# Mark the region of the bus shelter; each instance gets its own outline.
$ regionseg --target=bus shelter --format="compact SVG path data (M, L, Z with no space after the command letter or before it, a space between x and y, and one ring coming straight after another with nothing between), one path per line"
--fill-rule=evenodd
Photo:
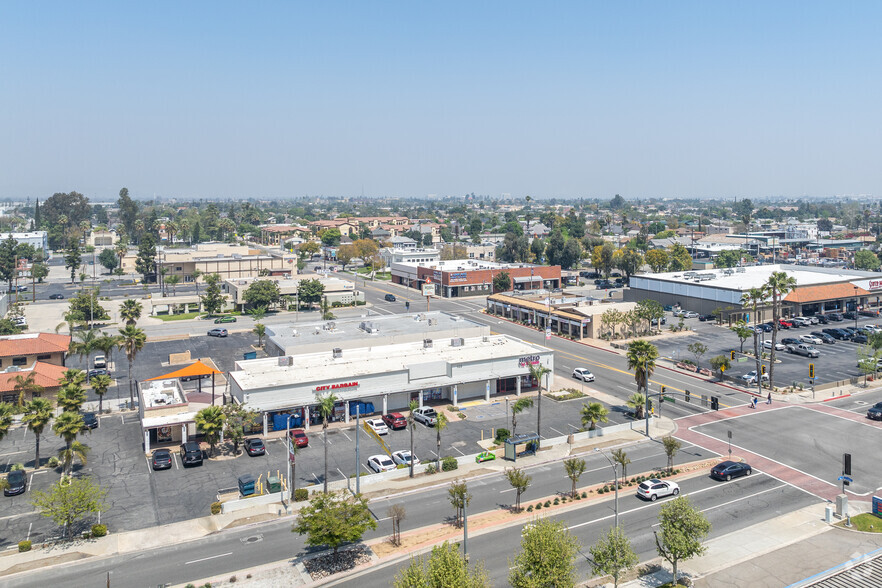
M526 433L510 436L505 442L505 451L504 458L507 460L516 461L517 458L535 454L539 447L539 435L535 433Z

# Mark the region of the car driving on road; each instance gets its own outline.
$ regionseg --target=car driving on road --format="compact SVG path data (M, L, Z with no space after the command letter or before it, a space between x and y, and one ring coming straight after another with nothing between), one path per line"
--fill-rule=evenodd
M658 498L671 495L676 496L680 493L679 485L672 481L665 481L657 479L651 479L641 483L638 487L636 494L642 498L654 501Z
M214 321L215 324L232 323L238 322L237 321L236 317L232 316L221 316L223 317L216 318Z
M585 368L576 368L573 370L572 377L575 379L580 380L586 382L591 382L595 381L595 377L589 369Z
M748 476L752 473L752 469L750 465L744 462L736 462L727 460L718 464L711 469L710 476L719 480L730 481L731 479L743 476Z
M874 420L882 420L882 402L877 402L875 405L868 409L867 414L867 418Z

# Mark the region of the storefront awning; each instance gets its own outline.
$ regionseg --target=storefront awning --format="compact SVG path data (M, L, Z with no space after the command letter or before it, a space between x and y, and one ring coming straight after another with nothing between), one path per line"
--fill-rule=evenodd
M531 276L527 277L525 276L523 277L514 277L513 280L516 283L530 283L538 281L540 282L544 279L540 276Z
M186 377L209 375L218 374L222 374L223 372L214 369L200 361L196 361L195 363L170 373L147 379L147 381Z

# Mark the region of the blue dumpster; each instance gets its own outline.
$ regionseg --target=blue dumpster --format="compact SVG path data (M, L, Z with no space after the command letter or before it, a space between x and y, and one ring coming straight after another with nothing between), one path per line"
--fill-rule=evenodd
M247 352L243 354L243 359L246 360L253 360L257 358L257 352L255 351L250 351L252 352Z
M238 477L238 483L240 494L243 496L249 496L255 494L255 489L256 481L254 477L250 474L246 474Z

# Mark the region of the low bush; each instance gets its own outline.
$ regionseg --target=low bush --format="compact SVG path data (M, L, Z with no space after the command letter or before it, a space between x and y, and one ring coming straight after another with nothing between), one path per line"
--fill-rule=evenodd
M60 462L57 457L53 456L48 459L47 466L50 468L56 468L59 466Z
M533 505L529 505L526 510L528 512L533 512L534 508Z
M498 444L503 444L510 436L510 431L505 428L500 428L496 430L494 442Z
M550 500L546 500L544 503L544 506L547 508L551 506L551 502Z
M536 508L536 510L540 510L542 508L542 504L541 503L537 503Z
M458 462L453 456L447 456L442 459L442 471L452 471L458 469Z
M222 504L219 502L213 502L210 507L210 511L212 515L216 515L220 513L222 509Z
M556 497L553 502L554 505L556 505L560 504L560 499Z
M585 491L583 491L581 495L582 498L587 498L587 494L589 494Z
M297 502L308 500L309 496L309 491L305 488L297 488L294 492L294 500Z
M32 542L28 540L23 540L18 543L18 551L21 552L26 552L31 550L32 548Z
M91 526L91 536L96 538L99 537L103 537L107 535L107 526L103 524L96 524Z
M15 463L12 467L11 465L10 471L15 471L24 470L25 468L24 464L20 463Z
M437 473L436 465L432 464L428 464L425 469L425 473L428 475L432 475Z

